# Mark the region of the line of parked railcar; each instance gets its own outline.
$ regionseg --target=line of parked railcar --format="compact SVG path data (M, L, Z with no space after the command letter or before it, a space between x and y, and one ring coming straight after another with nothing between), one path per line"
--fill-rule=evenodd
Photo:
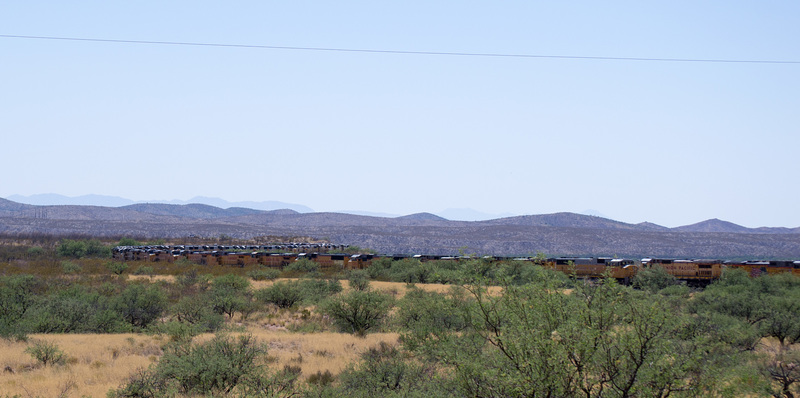
M280 267L285 266L301 258L306 258L319 263L321 267L332 266L345 266L350 255L334 253L338 250L343 250L346 246L339 245L298 243L296 244L231 246L223 245L195 245L119 246L113 249L113 259L122 261L174 262L181 260L187 260L202 265L239 266L258 264L273 267Z
M202 265L237 266L241 267L258 264L269 267L283 267L301 259L306 259L316 262L322 268L335 267L343 269L360 269L368 267L375 259L388 258L393 260L414 259L424 262L431 261L463 261L477 259L469 256L404 255L345 254L338 251L346 246L323 244L286 244L263 246L223 246L219 245L193 246L188 245L166 246L120 246L113 250L114 259L121 261L173 262L184 259ZM537 257L507 257L488 256L477 258L486 261L527 261L581 278L612 277L626 284L642 269L659 266L677 278L690 284L703 285L720 278L724 268L741 268L754 277L764 274L792 273L800 276L800 261L785 260L781 261L727 261L708 259L682 259L648 258L638 260L604 257L561 257L544 259Z

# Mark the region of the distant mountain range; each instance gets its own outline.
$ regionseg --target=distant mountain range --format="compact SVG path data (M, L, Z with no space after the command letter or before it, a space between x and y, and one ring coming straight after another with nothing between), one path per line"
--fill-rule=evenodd
M28 234L81 235L105 237L168 238L176 241L191 236L214 238L223 235L244 239L260 236L307 236L330 239L334 243L362 246L389 254L456 254L461 251L485 255L529 255L540 251L550 255L598 255L727 258L739 257L756 258L800 258L800 228L749 228L715 219L676 228L669 228L650 223L630 224L596 216L567 213L505 217L482 221L452 221L432 213L421 213L395 217L385 217L323 212L302 212L290 208L266 210L237 206L224 208L207 204L134 203L115 207L78 205L30 205L0 198L0 233L21 236Z
M302 213L310 213L315 211L311 208L303 205L276 201L259 201L232 202L217 198L199 196L186 200L158 200L136 201L116 196L96 195L86 195L71 197L58 194L38 194L29 196L15 195L10 196L6 199L20 203L45 206L52 205L82 205L112 207L120 207L134 204L149 203L174 204L204 204L225 209L233 207L247 208L266 211L282 209L290 209ZM467 208L449 208L435 213L438 215L449 220L478 221L514 216L510 213L491 214ZM397 214L370 212L355 210L340 210L339 213L380 217L397 217ZM593 215L600 215L596 211L588 210Z
M181 200L159 200L137 201L114 196L96 195L86 195L74 197L70 197L58 194L37 194L28 196L16 195L10 196L6 199L20 203L45 206L50 205L82 205L112 207L119 207L141 203L182 204L204 204L225 209L233 207L238 207L262 210L291 209L301 213L314 212L311 208L301 205L275 201L260 201L231 202L218 198L198 196L185 201Z

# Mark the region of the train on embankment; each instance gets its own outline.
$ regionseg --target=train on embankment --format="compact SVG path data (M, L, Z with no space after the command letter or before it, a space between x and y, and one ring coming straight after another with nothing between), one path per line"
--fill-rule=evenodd
M368 267L372 262L382 258L393 260L414 259L422 262L435 261L465 261L476 260L496 262L507 261L526 261L580 278L590 278L612 277L626 285L640 270L658 266L677 279L692 285L705 285L721 277L724 268L741 268L754 277L766 274L791 273L800 276L800 261L786 260L754 261L728 261L709 259L684 259L646 258L638 260L604 257L567 257L545 258L540 256L530 257L407 255L350 254L336 252L346 248L339 245L299 243L261 246L247 245L192 245L120 246L113 248L113 258L118 261L173 262L183 260L201 265L216 266L234 266L241 267L253 265L275 268L282 268L298 260L305 259L317 263L321 269L362 269Z

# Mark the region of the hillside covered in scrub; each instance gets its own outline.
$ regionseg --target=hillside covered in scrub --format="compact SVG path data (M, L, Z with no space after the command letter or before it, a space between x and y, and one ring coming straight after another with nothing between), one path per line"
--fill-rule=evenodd
M747 228L719 220L711 220L688 226L668 228L649 223L629 224L599 217L565 213L511 217L485 221L451 221L425 213L392 218L353 215L340 213L299 213L292 210L265 211L241 208L223 209L207 205L138 204L120 207L80 206L34 206L0 199L0 233L20 236L28 234L79 235L102 237L136 236L146 238L160 237L174 239L193 237L213 238L222 235L243 239L266 235L291 236L309 236L345 245L368 247L385 254L428 254L453 255L463 251L485 255L528 255L539 252L555 255L596 255L722 258L800 258L800 228Z

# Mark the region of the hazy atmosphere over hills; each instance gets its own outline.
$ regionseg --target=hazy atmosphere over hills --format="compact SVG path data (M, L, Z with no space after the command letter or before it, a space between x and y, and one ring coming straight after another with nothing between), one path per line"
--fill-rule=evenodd
M16 202L35 205L83 205L117 207L141 203L186 204L205 204L225 209L232 207L241 207L260 210L290 209L302 213L315 212L310 207L302 205L275 201L263 201L229 202L223 199L208 197L195 197L188 200L154 200L136 201L120 197L100 195L87 195L72 197L56 194L39 194L30 196L12 195L6 199ZM490 214L466 208L456 209L451 208L436 212L437 215L450 220L474 221L513 216L511 213ZM372 212L357 210L340 210L339 213L385 217L395 217L401 215L395 214Z
M369 215L405 215L430 211L449 219L489 219L512 215L595 212L632 225L647 221L670 228L716 218L751 228L799 226L796 148L800 147L797 113L800 107L797 39L800 35L800 2L652 2L608 1L536 2L517 0L503 2L423 1L383 2L343 1L310 4L303 2L144 2L10 2L0 12L3 90L0 102L4 154L0 159L0 197L55 192L72 197L91 194L131 198L137 202L182 197L181 204L222 197L228 202L205 204L262 209L263 200L276 200L301 213L353 211Z
M541 252L551 255L594 255L747 258L800 258L800 228L747 228L731 223L715 219L675 228L669 228L649 223L629 224L600 217L569 213L517 216L481 221L454 221L429 213L419 213L397 217L381 217L325 212L300 213L292 209L262 210L234 207L225 209L205 204L180 204L139 203L116 207L73 205L31 205L0 199L0 233L14 235L41 233L58 235L121 236L180 239L192 236L212 238L224 235L245 239L268 235L291 236L308 236L337 243L370 248L386 254L456 254L464 252L486 255L530 255Z

